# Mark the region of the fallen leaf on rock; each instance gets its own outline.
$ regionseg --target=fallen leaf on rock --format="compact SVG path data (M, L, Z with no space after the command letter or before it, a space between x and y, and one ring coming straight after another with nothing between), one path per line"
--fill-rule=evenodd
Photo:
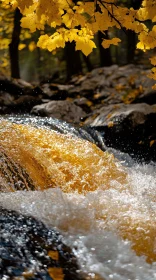
M59 259L58 251L49 251L48 254L49 257L54 260L58 261Z
M112 121L111 120L108 124L108 126L109 128L114 126L114 122Z
M63 268L50 268L49 267L48 272L50 276L50 278L51 276L53 280L63 280L64 279L64 275L62 269Z
M156 141L156 140L151 140L150 143L150 148Z
M117 84L115 87L115 89L119 92L123 90L124 88L125 90L125 85L121 84Z

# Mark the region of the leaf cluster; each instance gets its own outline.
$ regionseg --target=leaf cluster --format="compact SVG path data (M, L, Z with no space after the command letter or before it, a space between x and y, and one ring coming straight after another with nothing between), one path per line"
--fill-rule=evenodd
M40 36L37 44L39 48L47 49L51 52L59 47L64 48L66 42L75 42L76 50L81 50L85 55L89 55L96 46L94 39L95 34L100 30L104 35L107 30L114 28L134 31L138 36L138 41L137 48L146 51L150 49L154 49L156 46L156 0L143 0L139 9L135 9L129 4L133 1L128 1L129 5L125 5L124 1L110 0L84 0L80 1L64 0L10 0L1 0L4 6L11 9L18 7L23 15L21 22L21 27L30 29L30 32L34 32L37 30L42 30L42 35ZM112 38L110 39L103 39L102 46L107 49L112 44L116 45L121 41L120 38ZM47 25L56 29L56 31L52 34L46 34L45 27ZM152 26L151 30L147 25L147 21L152 21ZM156 78L155 67L153 70L152 78Z

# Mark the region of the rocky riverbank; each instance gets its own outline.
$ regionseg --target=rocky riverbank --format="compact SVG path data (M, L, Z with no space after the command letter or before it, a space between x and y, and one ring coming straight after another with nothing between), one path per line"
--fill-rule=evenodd
M96 128L104 138L106 146L112 147L128 153L139 160L143 159L147 162L152 160L156 162L156 131L155 127L156 113L156 91L151 88L156 82L147 77L151 70L144 70L142 66L128 65L120 67L114 65L110 67L97 68L84 76L74 77L69 84L64 85L52 83L45 83L35 86L20 80L16 81L12 81L2 78L0 80L0 114L7 114L13 113L17 114L26 113L46 117L52 117L69 122L76 125L87 126Z

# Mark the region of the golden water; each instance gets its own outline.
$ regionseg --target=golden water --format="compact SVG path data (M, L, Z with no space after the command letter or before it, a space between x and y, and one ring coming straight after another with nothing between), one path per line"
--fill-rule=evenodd
M30 214L40 219L49 226L54 226L64 233L66 242L75 250L75 245L78 249L74 252L78 257L81 268L94 279L96 274L105 279L141 279L150 280L155 279L155 264L147 264L145 260L151 263L156 261L156 188L155 173L153 177L140 171L139 167L130 170L123 167L112 155L103 152L94 145L86 141L58 133L45 128L38 128L28 125L15 124L1 119L0 124L0 186L1 190L0 205L9 208L14 209L26 214Z
M59 133L41 128L40 129L29 126L16 124L5 121L1 121L0 126L0 149L1 155L5 157L4 161L12 161L12 170L13 168L13 162L17 167L15 168L22 168L29 178L25 185L25 189L31 189L29 181L34 185L35 189L46 189L58 186L64 191L77 191L80 193L96 190L99 186L103 186L103 188L109 188L114 180L118 182L117 187L122 187L126 182L126 174L119 164L115 162L113 156L103 152L94 145L86 141L82 140L74 139L70 136L66 136ZM5 180L10 180L9 184L7 185L6 189L15 190L14 181L12 185L8 169L9 171L9 164L6 163L5 168L1 168L1 173L6 173Z

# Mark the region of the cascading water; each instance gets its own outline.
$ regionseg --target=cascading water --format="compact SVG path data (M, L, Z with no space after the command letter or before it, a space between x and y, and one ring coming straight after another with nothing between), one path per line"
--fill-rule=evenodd
M88 142L69 135L65 136L45 128L38 128L38 123L34 120L34 124L37 128L12 123L1 119L0 124L0 183L1 189L0 206L8 209L15 210L25 215L30 215L40 220L50 228L55 228L62 233L64 242L71 247L77 258L81 271L88 275L86 279L145 280L156 280L156 222L155 218L156 210L156 173L154 164L144 165L135 164L130 167L124 167L110 155L101 151L94 145ZM16 122L21 123L19 118ZM121 153L117 152L119 158Z

